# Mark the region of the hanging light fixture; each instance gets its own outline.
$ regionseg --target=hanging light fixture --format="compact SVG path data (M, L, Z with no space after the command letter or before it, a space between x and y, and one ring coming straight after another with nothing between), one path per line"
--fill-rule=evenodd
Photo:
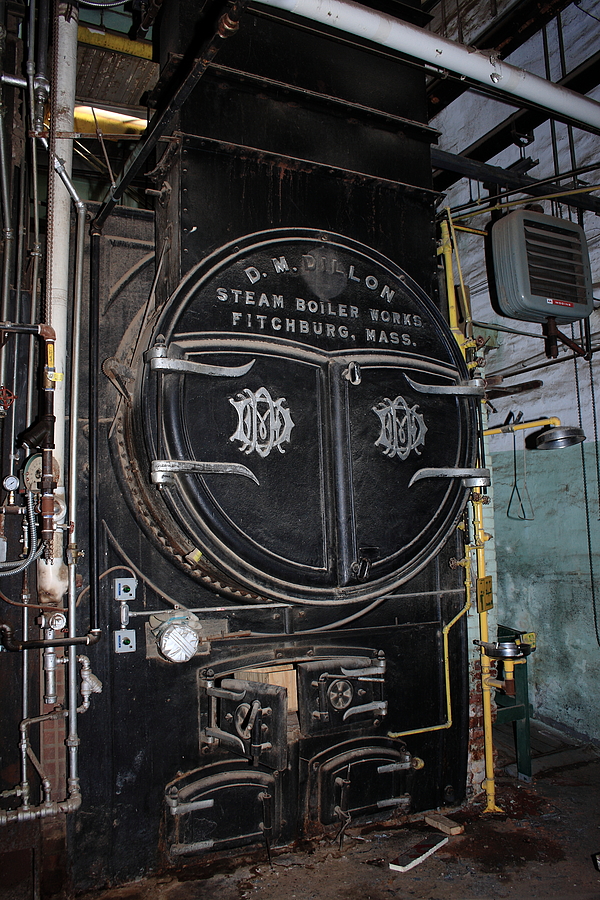
M586 435L581 427L563 425L558 417L544 418L527 422L513 422L494 428L484 429L483 436L490 436L500 434L511 434L519 430L538 428L548 426L545 430L538 435L536 439L537 449L549 450L554 449L561 449L579 444L586 440Z
M586 436L582 428L574 426L566 426L560 425L550 427L537 436L536 441L537 449L546 450L561 449L579 444L586 440Z

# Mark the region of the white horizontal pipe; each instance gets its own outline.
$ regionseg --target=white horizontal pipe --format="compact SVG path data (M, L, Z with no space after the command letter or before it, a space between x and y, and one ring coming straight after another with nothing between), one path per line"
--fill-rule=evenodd
M502 61L493 53L476 50L441 37L416 26L406 23L386 14L372 10L350 0L259 0L262 4L310 19L400 52L458 75L463 75L485 86L489 86L600 131L600 103Z

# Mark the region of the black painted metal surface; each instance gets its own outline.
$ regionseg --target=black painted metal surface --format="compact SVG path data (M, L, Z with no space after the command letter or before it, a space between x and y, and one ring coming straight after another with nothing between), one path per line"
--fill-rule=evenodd
M143 265L145 246L119 263L127 233L147 241L148 223L117 212L100 241L100 357L104 361L98 408L98 554L104 571L125 565L138 578L137 597L130 602L129 645L117 643L123 628L110 572L99 586L108 639L90 653L106 690L82 725L82 772L84 807L70 822L71 876L78 888L130 880L145 872L171 868L343 826L348 817L371 820L459 801L464 796L468 713L464 617L449 630L447 659L443 630L463 608L462 572L451 569L448 560L463 553L455 528L467 495L460 477L417 479L420 470L469 468L474 460L474 400L454 391L468 377L460 353L431 297L436 265L423 75L385 56L259 17L248 17L182 110L180 143L157 174L157 282L151 292L152 267ZM165 7L164 43L177 53L194 29L195 4ZM190 657L174 663L161 651L160 638L168 629Z

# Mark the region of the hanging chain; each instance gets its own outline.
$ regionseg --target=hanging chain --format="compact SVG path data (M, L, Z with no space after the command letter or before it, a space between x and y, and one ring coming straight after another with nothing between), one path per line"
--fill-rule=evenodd
M594 571L590 516L588 487L587 482L587 473L584 446L584 442L581 442L580 447L582 470L582 476L586 521L586 527L592 606L595 633L597 645L600 647L600 632L595 585L595 576ZM583 428L579 372L577 358L574 358L575 379L579 426ZM571 324L571 333L574 338L574 328Z

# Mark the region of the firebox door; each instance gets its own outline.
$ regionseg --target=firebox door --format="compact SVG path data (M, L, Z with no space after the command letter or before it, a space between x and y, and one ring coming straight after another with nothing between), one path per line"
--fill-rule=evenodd
M468 492L463 482L474 466L474 411L479 389L470 385L459 348L434 305L398 267L374 251L343 237L303 229L268 232L251 236L225 248L191 271L169 302L148 340L136 401L129 423L129 443L140 458L140 516L175 562L212 580L217 590L303 603L359 602L391 590L414 575L433 557L455 526Z

